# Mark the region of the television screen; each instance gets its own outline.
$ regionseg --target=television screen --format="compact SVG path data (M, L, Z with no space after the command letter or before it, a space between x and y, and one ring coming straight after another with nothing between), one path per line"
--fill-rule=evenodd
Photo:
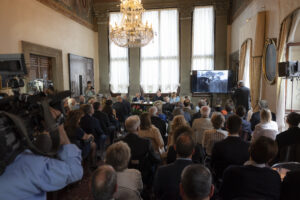
M232 80L231 75L232 73L228 70L212 70L206 71L203 70L199 71L193 71L192 76L192 92L195 93L228 93L228 91L230 91L232 86L231 81L228 81L229 79Z

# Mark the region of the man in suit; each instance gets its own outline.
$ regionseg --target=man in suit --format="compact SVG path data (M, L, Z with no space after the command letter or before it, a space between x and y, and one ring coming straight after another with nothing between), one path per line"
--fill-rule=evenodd
M252 115L250 120L251 126L252 131L254 131L256 125L260 123L260 112L263 109L268 109L268 102L265 100L260 100L258 104L259 106L259 110L261 110L252 114ZM275 113L272 112L271 115L272 113L272 121L276 121L276 117Z
M127 108L124 104L123 102L123 98L121 96L117 96L116 98L117 102L113 105L113 107L116 111L116 115L118 119L119 122L124 123L129 114Z
M214 186L212 183L212 176L209 170L204 166L200 164L194 164L186 167L183 171L181 175L180 192L180 194L183 200L191 200L195 199L204 200L208 200L213 196L214 192Z
M234 102L235 100L235 105L236 107L240 106L244 106L245 107L247 112L249 111L251 106L250 103L250 92L249 88L245 87L245 85L243 81L241 79L238 84L238 89L234 92L233 97Z
M132 100L132 102L136 102L143 101L145 100L143 96L142 97L140 93L136 93L136 95Z
M227 123L227 129L229 133L227 138L223 140L216 143L215 144L212 150L211 163L211 169L215 172L216 180L221 179L224 171L228 166L233 165L243 165L249 158L249 154L248 150L249 148L249 144L241 139L239 135L239 131L241 130L242 121L240 117L236 115L233 115L228 118Z
M174 147L177 153L177 159L174 163L158 168L154 181L154 192L157 199L161 200L166 199L166 200L171 199L175 200L180 199L179 191L179 187L181 175L182 172L185 167L193 163L192 161L192 157L194 150L195 145L193 140L190 134L186 133L182 133L177 139Z
M104 151L104 148L106 137L105 133L101 127L101 126L98 120L94 116L93 118L94 110L94 109L92 105L88 104L83 106L83 111L85 115L81 118L80 122L80 126L84 131L85 132L89 134L93 134L96 143L98 148L99 149L103 151Z
M124 106L126 111L126 115L127 117L130 116L131 112L131 106L130 102L129 102L126 94L124 94L123 97L122 102Z
M162 98L161 92L159 89L156 94L153 98L153 102L160 100L160 101L164 101L163 96Z
M128 117L125 122L125 126L126 130L129 133L121 140L128 144L131 150L131 156L129 166L129 168L135 168L141 171L143 180L144 183L149 184L150 184L153 177L153 168L156 164L160 163L160 155L155 152L153 148L150 140L143 138L142 138L138 136L138 132L140 128L140 119L137 115L133 115L133 116Z

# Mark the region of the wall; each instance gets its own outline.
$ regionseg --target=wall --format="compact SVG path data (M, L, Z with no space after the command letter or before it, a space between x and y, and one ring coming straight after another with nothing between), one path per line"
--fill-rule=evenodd
M63 87L58 89L69 89L68 53L70 53L94 59L95 88L97 92L99 88L98 36L97 33L85 27L35 0L0 0L0 54L22 53L21 40L62 50L63 54L63 81Z
M231 26L231 42L230 53L233 53L239 50L243 42L248 38L255 39L255 35L256 31L255 29L257 22L257 13L262 11L266 11L266 23L265 38L279 38L279 35L281 23L284 18L298 7L300 7L300 0L253 0L246 8L233 22ZM262 77L262 94L261 98L266 99L269 103L270 107L272 111L276 111L276 90L277 84L269 85Z

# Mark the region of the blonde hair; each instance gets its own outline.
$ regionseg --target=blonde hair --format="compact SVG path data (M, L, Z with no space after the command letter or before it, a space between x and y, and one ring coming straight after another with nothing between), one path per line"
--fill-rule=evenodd
M116 143L115 143L108 147L107 151L106 152L106 163L110 165L117 171L122 171L128 167L128 164L131 156L131 152L130 148L126 142L121 141Z
M139 116L135 115L128 117L125 122L125 126L127 131L130 132L136 132L140 126L140 120Z
M260 112L260 121L263 122L270 122L272 118L271 111L269 109L265 108L263 108Z
M171 125L171 132L172 132L177 128L183 125L187 125L187 121L185 119L183 115L178 115L174 117Z

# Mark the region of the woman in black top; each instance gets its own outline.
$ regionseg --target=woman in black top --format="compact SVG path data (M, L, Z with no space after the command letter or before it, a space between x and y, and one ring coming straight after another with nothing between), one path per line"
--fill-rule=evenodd
M106 113L108 116L110 123L114 126L115 126L116 129L119 130L119 122L116 117L116 111L113 109L112 104L113 104L112 100L106 100L105 105L102 110L102 112Z

